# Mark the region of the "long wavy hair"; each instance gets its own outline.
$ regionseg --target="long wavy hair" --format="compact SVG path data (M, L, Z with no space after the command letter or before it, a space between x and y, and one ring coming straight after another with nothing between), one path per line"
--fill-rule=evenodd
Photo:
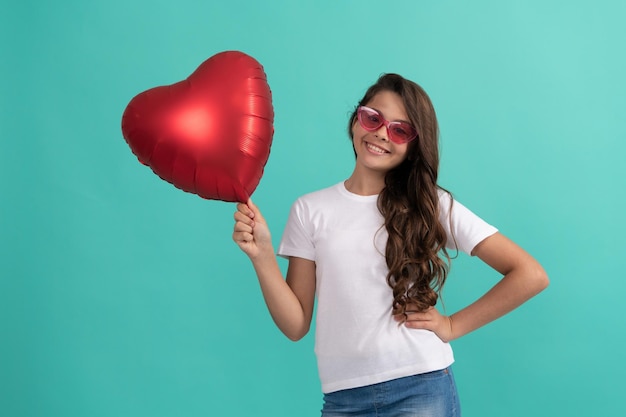
M439 220L439 189L443 190L437 183L439 160L439 131L435 111L429 97L419 85L396 74L384 74L367 91L357 106L366 105L381 91L392 91L401 97L409 120L418 131L418 137L408 144L406 160L386 173L385 186L378 198L378 208L384 218L384 225L389 235L385 250L386 261L389 271L386 279L393 292L392 315L406 315L408 309L422 311L436 304L444 285L449 268L450 257L445 247L446 233ZM349 120L348 128L349 136L353 139L352 129L357 120L356 107Z

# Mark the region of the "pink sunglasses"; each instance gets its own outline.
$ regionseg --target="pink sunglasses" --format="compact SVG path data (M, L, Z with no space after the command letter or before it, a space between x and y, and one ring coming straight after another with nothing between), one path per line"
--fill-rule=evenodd
M385 125L390 140L397 144L407 143L415 139L418 135L417 130L410 124L406 122L396 121L390 122L384 119L382 115L376 110L363 105L357 108L357 114L360 125L367 131L371 132L378 130L381 126Z

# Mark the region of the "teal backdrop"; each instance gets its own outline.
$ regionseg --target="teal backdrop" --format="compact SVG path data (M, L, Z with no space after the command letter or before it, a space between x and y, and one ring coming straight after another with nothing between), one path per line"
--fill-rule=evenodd
M620 0L436 1L196 1L190 0L30 1L2 0L0 19L0 415L10 417L317 416L322 403L311 334L295 344L277 330L266 311L251 264L231 240L233 204L202 199L174 188L138 162L121 136L121 112L133 96L146 89L183 80L205 59L224 50L241 50L263 63L272 90L276 117L272 152L254 199L263 210L278 244L291 203L301 194L336 183L350 175L354 158L345 130L348 113L379 73L397 72L420 83L431 95L439 116L442 145L441 184L454 192L457 198L537 257L551 276L550 288L506 317L454 342L456 375L465 417L626 416L623 375L626 371L624 240L626 191L626 54L626 3ZM490 288L500 277L479 262L461 254L453 265L445 296L447 312L459 310Z

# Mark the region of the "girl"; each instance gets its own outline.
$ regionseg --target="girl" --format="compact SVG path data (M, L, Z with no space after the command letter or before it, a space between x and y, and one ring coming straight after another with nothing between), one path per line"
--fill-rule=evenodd
M279 329L291 340L299 340L308 332L317 296L315 349L324 398L322 416L459 416L460 412L454 379L450 367L453 357L449 342L462 336L511 311L546 287L548 279L542 267L529 254L452 198L450 194L437 185L438 165L438 125L433 107L426 93L416 84L396 74L386 74L370 87L350 117L348 128L356 158L354 170L349 178L329 188L305 195L294 203L277 254L289 258L286 281L278 267L268 227L260 211L251 201L237 206L233 239L252 261L269 311ZM477 301L449 316L442 315L435 307L446 278L450 258L446 249L462 251L479 258L504 276L501 281Z

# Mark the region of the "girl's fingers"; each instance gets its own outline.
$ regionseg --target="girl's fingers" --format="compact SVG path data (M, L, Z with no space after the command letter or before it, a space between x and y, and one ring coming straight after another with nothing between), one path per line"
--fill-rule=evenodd
M254 214L253 210L247 205L249 204L239 203L237 205L237 212L241 213L246 216L250 218L254 218Z
M431 321L431 319L429 316L419 315L407 315L407 322L424 322Z
M233 233L233 240L236 242L240 242L244 243L246 242L250 242L253 240L253 236L251 233L243 232L237 232Z
M246 233L251 234L253 233L253 229L251 226L241 223L242 222L238 222L235 224L234 231L236 233Z
M238 211L234 213L234 218L237 223L240 223L248 225L251 227L254 227L254 220L249 216L239 211Z
M252 212L253 218L255 218L259 221L264 221L264 219L261 213L259 208L253 203L251 199L249 199L247 203L247 205Z
M406 309L406 314L401 314L395 315L394 318L398 321L430 321L433 317L432 310L433 312L434 307L431 307L424 311L419 311L416 306L412 305L408 305Z
M429 309L423 312L407 312L406 317L407 315L407 321L429 321L434 320L435 316L433 312L434 308L430 307Z

